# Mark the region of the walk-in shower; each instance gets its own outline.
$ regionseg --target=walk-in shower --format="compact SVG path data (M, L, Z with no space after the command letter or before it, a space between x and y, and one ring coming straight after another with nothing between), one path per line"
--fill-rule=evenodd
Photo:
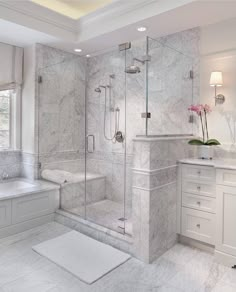
M124 46L122 50L114 48L102 54L96 54L89 58L85 58L63 52L63 61L58 63L58 52L46 52L42 56L53 56L54 60L43 60L46 66L38 70L38 75L42 77L42 81L38 86L39 103L38 108L38 130L39 134L38 145L38 165L43 169L58 169L72 173L71 181L61 182L61 208L64 213L76 215L85 222L91 222L117 232L132 235L133 205L133 190L137 184L133 175L133 162L143 158L143 149L135 149L141 157L134 157L133 140L137 135L151 135L182 134L191 133L194 124L188 123L189 119L187 108L192 102L193 92L193 80L189 78L189 73L193 68L193 61L185 54L170 47L171 40L165 40L165 45L158 40L147 38L146 40L134 42L130 45ZM169 165L163 156L163 166ZM189 46L187 42L182 46L183 50ZM186 38L179 37L181 42Z

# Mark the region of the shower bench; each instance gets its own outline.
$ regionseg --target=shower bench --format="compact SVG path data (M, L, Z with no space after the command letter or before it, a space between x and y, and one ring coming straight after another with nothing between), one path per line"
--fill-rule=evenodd
M85 203L88 204L94 203L105 199L106 195L106 177L103 175L97 173L87 172L85 177L85 172L78 172L74 173L61 170L44 170L41 175L45 180L60 184L60 204L62 209L70 210L76 208L78 208L85 205ZM86 179L86 184L84 183Z

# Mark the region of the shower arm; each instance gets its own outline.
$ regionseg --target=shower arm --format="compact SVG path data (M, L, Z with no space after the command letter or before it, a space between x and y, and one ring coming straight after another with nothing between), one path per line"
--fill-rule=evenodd
M137 58L133 58L133 61L136 61L140 63L145 64L145 61L143 60L141 60Z

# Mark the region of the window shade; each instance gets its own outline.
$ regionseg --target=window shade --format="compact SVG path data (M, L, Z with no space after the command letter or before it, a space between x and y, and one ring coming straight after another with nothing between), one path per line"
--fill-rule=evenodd
M16 47L8 44L0 43L0 90L11 89L15 88L20 85L22 84L22 80L23 52L23 48Z

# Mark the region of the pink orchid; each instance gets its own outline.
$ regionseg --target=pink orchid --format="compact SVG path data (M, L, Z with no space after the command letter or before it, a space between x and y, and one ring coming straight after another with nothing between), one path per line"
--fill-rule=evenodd
M194 112L195 112L199 115L201 115L202 112L204 108L203 105L199 104L197 105L192 105L187 109Z
M209 105L205 104L203 107L203 108L206 113L210 113L212 111Z
M209 138L208 131L207 114L211 112L211 109L209 105L205 104L206 105L199 104L197 105L192 105L187 109L189 110L196 113L199 117L201 122L202 131L203 139L203 144L205 141L205 131L206 133L206 137L208 141Z

